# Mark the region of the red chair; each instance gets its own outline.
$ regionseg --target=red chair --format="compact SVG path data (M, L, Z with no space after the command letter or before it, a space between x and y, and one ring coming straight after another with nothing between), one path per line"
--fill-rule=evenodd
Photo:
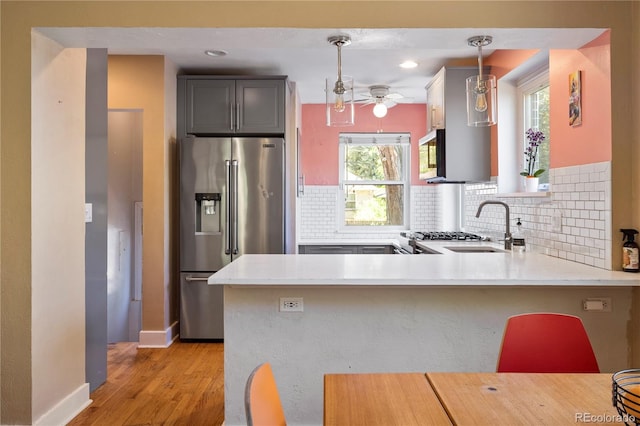
M599 373L599 367L586 331L580 318L572 315L549 313L532 313L513 316L507 320L497 367L497 372L566 373Z
M257 366L250 375L247 381L245 389L245 408L248 426L286 426L286 421L284 413L273 373L269 363L264 363Z

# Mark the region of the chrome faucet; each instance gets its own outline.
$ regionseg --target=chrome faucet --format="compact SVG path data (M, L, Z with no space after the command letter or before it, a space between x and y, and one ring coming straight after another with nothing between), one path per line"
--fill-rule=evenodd
M510 215L509 206L505 203L501 201L489 200L480 203L476 214L476 218L478 218L484 206L488 204L492 204L501 205L505 207L506 213L505 219L506 223L506 229L504 241L504 246L505 250L511 250L512 242L512 236L510 230Z

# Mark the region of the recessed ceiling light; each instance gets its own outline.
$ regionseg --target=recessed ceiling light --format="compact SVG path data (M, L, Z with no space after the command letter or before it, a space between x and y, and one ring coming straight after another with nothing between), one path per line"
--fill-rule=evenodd
M226 56L227 54L227 52L223 50L217 50L211 49L213 50L207 50L206 49L205 54L212 57L217 57Z
M406 60L408 61L405 61L399 65L402 68L408 69L417 67L418 64L415 62L410 60Z

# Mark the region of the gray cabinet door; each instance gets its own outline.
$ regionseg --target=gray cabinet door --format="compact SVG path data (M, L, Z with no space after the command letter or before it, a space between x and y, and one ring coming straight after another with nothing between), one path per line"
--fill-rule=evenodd
M284 80L259 80L236 80L236 100L237 104L236 133L284 134L285 120Z
M357 246L347 245L307 245L300 247L300 253L303 254L357 254L358 250Z
M250 135L283 135L285 128L285 79L218 79L194 78L186 80L186 95L184 100L186 104L185 119L185 133L202 136L239 134Z
M389 245L370 245L368 246L360 246L358 253L361 254L393 254L393 247Z
M186 133L195 135L218 134L227 134L233 131L233 127L236 99L235 80L220 80L195 79L186 81Z

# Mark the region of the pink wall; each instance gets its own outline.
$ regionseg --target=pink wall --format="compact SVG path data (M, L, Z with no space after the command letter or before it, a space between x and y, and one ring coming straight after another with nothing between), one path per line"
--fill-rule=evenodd
M608 30L600 37L579 50L550 50L550 80L551 114L550 122L552 140L550 158L550 165L554 168L586 164L611 160L612 139L611 134L611 81L610 58L610 34ZM569 125L568 102L569 96L568 75L577 70L581 70L582 100L582 124L574 128Z
M338 141L339 133L358 132L411 132L411 181L414 186L422 183L418 178L418 140L426 134L426 104L399 104L389 109L386 117L379 119L372 114L372 105L364 106L356 105L355 114L355 125L347 127L330 127L326 126L325 104L303 104L302 109L302 128L300 148L301 152L301 169L307 185L338 185Z

